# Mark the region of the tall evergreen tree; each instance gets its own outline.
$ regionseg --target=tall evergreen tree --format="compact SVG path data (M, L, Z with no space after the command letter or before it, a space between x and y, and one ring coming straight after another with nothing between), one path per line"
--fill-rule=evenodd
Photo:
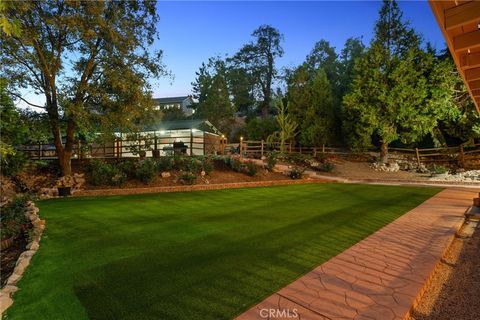
M356 74L351 91L344 99L344 128L347 133L350 145L354 148L363 148L371 145L373 135L380 139L381 159L385 163L388 159L388 147L391 142L399 140L405 143L410 143L424 136L432 130L430 115L431 111L425 103L428 93L425 75L427 67L422 59L424 55L420 49L420 39L409 26L408 22L403 21L401 12L396 1L389 1L385 0L380 11L380 16L375 27L375 36L367 53L356 63L355 70Z
M300 141L305 145L316 146L320 146L329 144L333 144L335 135L335 124L334 101L333 93L325 71L321 67L316 73L308 88L310 100L305 110L305 117L301 123L300 121Z
M193 87L194 97L197 101L194 106L195 112L195 117L207 119L221 131L227 133L230 131L230 127L233 121L234 109L230 97L230 93L227 81L227 71L225 61L217 57L209 59L207 64L203 63L198 72L196 80L192 85Z
M339 62L339 93L340 99L343 99L343 96L351 89L351 85L355 75L355 64L358 59L362 57L365 52L366 48L361 39L362 38L351 38L347 39L343 48L340 55Z

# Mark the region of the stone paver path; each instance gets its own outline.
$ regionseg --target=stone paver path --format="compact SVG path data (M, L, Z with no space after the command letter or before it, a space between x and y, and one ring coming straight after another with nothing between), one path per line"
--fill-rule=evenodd
M313 270L237 317L237 320L258 319L376 319L380 320L403 319L419 296L437 264L442 257L463 221L463 215L475 196L474 190L456 189L446 189L378 231Z

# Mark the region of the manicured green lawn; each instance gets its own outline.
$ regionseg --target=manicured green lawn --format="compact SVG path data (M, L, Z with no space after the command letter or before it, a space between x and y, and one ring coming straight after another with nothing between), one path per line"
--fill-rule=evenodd
M233 317L421 203L438 192L438 188L391 187L383 186L332 184L311 184L275 187L92 198L75 198L38 202L41 216L47 219L47 227L38 252L20 283L20 289L14 296L14 304L8 311L8 319L224 319Z

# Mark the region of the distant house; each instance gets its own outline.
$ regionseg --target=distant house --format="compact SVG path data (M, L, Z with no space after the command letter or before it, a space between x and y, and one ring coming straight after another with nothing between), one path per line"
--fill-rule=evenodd
M191 96L180 96L178 97L171 97L157 98L153 99L154 103L154 108L157 110L164 110L179 109L183 111L186 116L190 116L196 111L190 107L193 103L193 100Z

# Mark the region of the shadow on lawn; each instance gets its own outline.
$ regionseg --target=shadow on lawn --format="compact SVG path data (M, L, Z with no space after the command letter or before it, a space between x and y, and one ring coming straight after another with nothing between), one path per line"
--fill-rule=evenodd
M189 244L173 245L152 243L151 251L110 263L76 275L74 291L91 319L220 319L231 318L343 250L367 236L372 232L399 216L380 209L382 205L370 204L370 209L384 212L368 219L359 219L355 206L346 207L277 228L249 236L249 230L235 230L243 235L234 237L223 234L209 235ZM398 201L402 200L400 195Z

